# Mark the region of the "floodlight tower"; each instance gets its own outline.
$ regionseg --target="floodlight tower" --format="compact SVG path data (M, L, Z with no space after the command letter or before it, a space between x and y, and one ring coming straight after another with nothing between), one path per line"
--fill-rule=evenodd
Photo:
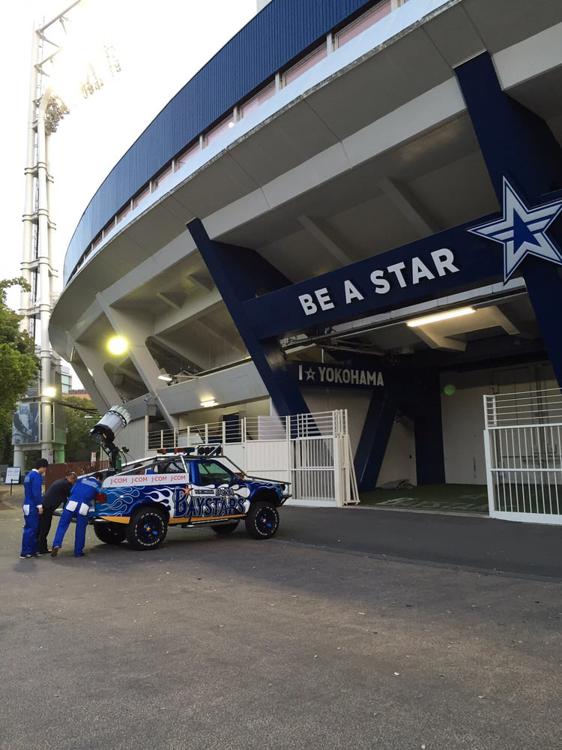
M22 289L20 302L21 328L29 333L35 343L40 362L39 389L32 388L25 399L18 405L14 419L13 441L14 447L14 465L24 468L24 454L26 450L41 450L41 456L52 462L64 460L64 424L55 425L54 398L60 394L60 359L51 347L48 330L52 308L60 291L54 253L54 236L55 224L52 218L52 189L53 179L49 164L49 152L50 138L69 109L61 97L49 83L50 74L56 69L56 58L63 49L68 30L69 15L84 0L74 0L58 15L34 29L33 36L27 147L25 174L25 197L23 220L23 242L21 272L30 289ZM90 63L81 87L83 96L87 97L102 86L103 82ZM121 69L111 46L105 44L104 50L107 65L112 75Z

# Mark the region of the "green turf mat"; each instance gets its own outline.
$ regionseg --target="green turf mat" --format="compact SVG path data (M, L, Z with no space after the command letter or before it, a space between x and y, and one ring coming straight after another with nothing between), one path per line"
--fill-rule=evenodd
M364 505L453 512L463 512L486 513L488 509L487 490L485 486L479 485L453 484L449 485L429 485L411 488L385 489L379 489L369 492L361 493L361 504Z

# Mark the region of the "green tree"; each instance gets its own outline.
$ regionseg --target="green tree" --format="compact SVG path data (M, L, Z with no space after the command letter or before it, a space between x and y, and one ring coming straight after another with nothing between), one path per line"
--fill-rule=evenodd
M89 461L92 452L98 449L97 441L91 438L89 431L100 418L93 402L89 399L67 396L62 400L67 405L64 409L66 421L66 461ZM84 409L91 410L89 415Z
M11 443L11 437L12 417L17 401L24 396L27 390L38 374L39 363L35 353L34 343L30 336L19 328L21 317L6 304L6 292L8 288L17 285L29 289L23 278L0 280L0 454L2 462L9 462L12 450Z

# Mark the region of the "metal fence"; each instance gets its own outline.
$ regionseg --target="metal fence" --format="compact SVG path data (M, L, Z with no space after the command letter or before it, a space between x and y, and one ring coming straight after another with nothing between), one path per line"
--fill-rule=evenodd
M484 436L490 516L509 520L551 524L562 524L562 394L559 388L492 395L484 396L485 426Z
M255 441L272 440L300 439L310 437L330 437L343 431L347 434L347 411L341 417L339 412L328 411L311 414L305 414L282 417L270 416L243 417L215 422L198 424L179 429L172 429L149 431L147 448L151 450L178 447L190 447L202 444L228 444Z
M349 437L347 410L332 411L282 417L272 416L260 416L248 418L227 418L220 422L200 424L176 430L162 430L149 432L147 436L147 451L179 447L191 447L202 444L222 444L224 453L249 474L253 474L292 483L292 503L316 505L346 505L359 503L357 486Z

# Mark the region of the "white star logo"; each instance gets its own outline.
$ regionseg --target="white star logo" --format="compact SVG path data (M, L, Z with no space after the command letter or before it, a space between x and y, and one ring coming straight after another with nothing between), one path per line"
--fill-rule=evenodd
M467 230L472 233L500 243L504 246L504 281L507 282L527 255L533 255L562 266L562 255L560 251L546 235L546 231L562 210L562 200L529 209L518 195L504 176L503 183L503 215L501 219Z
M315 373L313 369L312 368L308 368L305 372L307 381L314 381L315 379Z

